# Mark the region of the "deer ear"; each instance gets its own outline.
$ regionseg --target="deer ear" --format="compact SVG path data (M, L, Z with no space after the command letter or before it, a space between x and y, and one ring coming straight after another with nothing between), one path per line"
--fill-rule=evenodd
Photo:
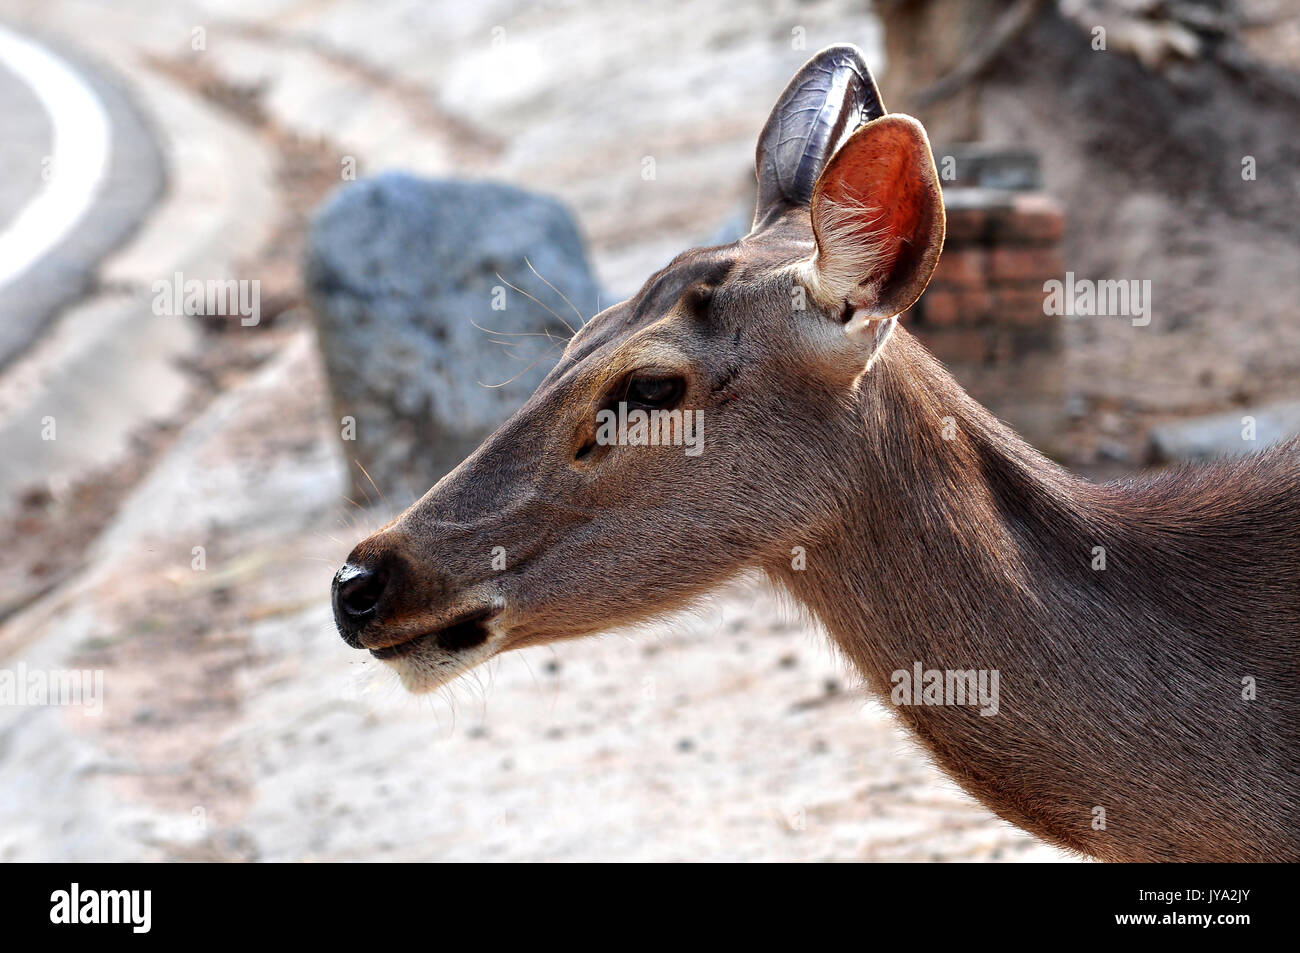
M884 115L885 111L868 66L858 48L848 44L829 47L814 55L794 76L775 105L759 137L756 153L758 196L753 228L757 230L794 207L808 207L818 177L838 145L862 123Z
M901 114L893 114L871 121L856 131L835 154L816 182L810 211L817 248L809 270L814 299L843 316L852 331L875 319L891 319L911 306L925 289L941 251L945 232L945 217L941 190L927 135L918 120Z

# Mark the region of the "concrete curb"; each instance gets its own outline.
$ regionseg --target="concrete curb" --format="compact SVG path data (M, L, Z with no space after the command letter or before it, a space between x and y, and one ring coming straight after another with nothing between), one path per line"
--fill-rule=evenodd
M60 310L94 290L96 270L103 259L129 239L165 191L166 174L156 132L118 75L89 56L39 32L17 30L49 49L78 72L102 103L110 124L111 152L107 171L93 202L73 230L48 253L0 292L0 371L28 349Z

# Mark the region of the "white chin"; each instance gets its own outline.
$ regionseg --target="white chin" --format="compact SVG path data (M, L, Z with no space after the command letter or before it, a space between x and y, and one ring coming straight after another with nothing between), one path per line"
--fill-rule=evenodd
M494 631L491 637L482 644L473 648L451 653L438 648L418 649L404 656L383 661L398 675L404 689L413 694L426 694L446 685L464 673L488 660L496 654L504 638L504 633Z
M433 691L451 679L439 679L436 671L432 671L417 661L409 658L387 660L385 664L396 673L404 689L413 694L425 694Z

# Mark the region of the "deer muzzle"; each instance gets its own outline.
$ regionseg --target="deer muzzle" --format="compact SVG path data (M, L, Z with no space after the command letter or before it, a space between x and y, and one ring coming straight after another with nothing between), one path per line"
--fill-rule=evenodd
M391 531L377 534L357 545L332 581L333 616L340 635L350 647L369 651L375 658L400 665L403 660L448 664L459 656L484 648L493 635L491 624L501 610L500 600L487 598L474 587L455 585L448 574L417 572L403 551L405 540Z

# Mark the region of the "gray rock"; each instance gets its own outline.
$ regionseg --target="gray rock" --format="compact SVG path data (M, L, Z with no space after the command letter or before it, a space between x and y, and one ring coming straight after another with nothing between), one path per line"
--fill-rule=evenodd
M361 464L391 501L423 492L464 458L532 392L562 350L571 328L597 311L599 288L587 262L582 239L570 213L556 200L501 184L426 180L403 174L388 173L339 188L318 210L309 232L304 274L308 297L316 317L337 420L358 501L376 494L356 464ZM356 420L353 440L344 435L347 417ZM528 292L544 305L509 287Z
M1245 456L1300 434L1300 402L1286 402L1180 421L1153 428L1150 438L1151 457L1158 461L1199 461L1222 457ZM1249 426L1253 419L1254 439L1249 439Z

